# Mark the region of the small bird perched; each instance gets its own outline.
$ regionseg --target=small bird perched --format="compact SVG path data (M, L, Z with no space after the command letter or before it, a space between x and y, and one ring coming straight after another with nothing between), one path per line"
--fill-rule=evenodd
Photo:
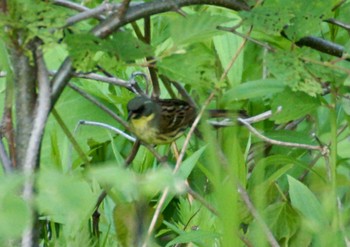
M151 99L144 96L138 96L129 101L127 105L128 115L128 120L130 124L132 132L141 140L149 144L166 144L172 142L181 136L188 127L192 124L196 117L196 109L185 101L177 99Z

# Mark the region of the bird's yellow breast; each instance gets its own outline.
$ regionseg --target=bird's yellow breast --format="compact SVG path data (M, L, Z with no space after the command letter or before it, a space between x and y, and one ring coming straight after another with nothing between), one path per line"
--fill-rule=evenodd
M153 126L150 125L151 120L154 118L154 114L150 114L149 116L143 116L137 119L131 119L130 122L132 129L132 130L137 137L142 140L148 143L154 143L154 139L156 138L157 134L157 129Z

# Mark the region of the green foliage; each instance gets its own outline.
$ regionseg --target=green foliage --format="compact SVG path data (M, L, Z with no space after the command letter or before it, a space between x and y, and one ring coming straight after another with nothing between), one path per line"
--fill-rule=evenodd
M301 92L293 92L290 90L284 90L275 97L272 101L271 105L274 110L277 111L278 107L282 107L281 111L273 116L272 119L276 121L276 123L285 123L302 117L315 111L320 104L319 100L310 96L305 93Z
M348 31L323 21L329 18L335 18L347 22L350 3L346 3L332 10L339 1L267 0L262 4L251 1L252 10L245 12L237 12L222 8L200 5L181 8L185 16L172 12L153 15L150 19L150 37L144 37L147 20L136 20L104 39L97 38L90 32L98 22L91 18L64 28L68 17L75 15L75 11L56 6L50 1L8 1L8 13L0 14L1 36L0 70L7 73L6 79L1 78L1 102L9 99L15 113L11 89L7 86L13 81L13 62L8 56L17 45L34 62L32 54L27 48L35 38L40 38L43 43L44 58L50 71L57 72L67 55L73 62L75 72L107 74L101 72L101 67L111 75L126 81L134 71L148 72L148 68L180 83L200 108L211 93L216 94L207 108L242 109L250 117L272 109L273 114L270 118L252 124L256 130L267 137L278 141L324 147L325 152L271 144L254 135L244 126L236 125L223 128L213 128L207 124L205 113L199 128L201 139L193 134L177 173L172 172L179 156L169 145L153 147L167 162L161 164L147 148L142 145L129 167L125 167L125 162L132 150L132 143L123 137L94 126L77 126L78 120L92 120L106 123L125 131L124 127L99 108L67 87L54 106L63 123L50 114L41 146L40 166L32 177L35 182L35 191L32 204L28 205L22 197L23 174L0 174L0 246L9 246L18 243L24 230L34 222L32 210L37 211L40 228L40 244L44 246L140 246L145 241L150 224L164 190L170 191L162 202L154 233L149 239L148 246L171 246L183 244L194 246L270 246L267 229L281 246L346 246L346 240L350 238L349 143L349 62L347 57L337 59L309 47L298 47L295 42L306 36L314 36L336 42L349 51ZM73 76L70 82L88 93L123 119L127 117L126 104L135 95L125 88ZM93 215L97 201L103 190L108 194L99 207L99 234L95 232ZM179 97L177 88L160 80L161 98L168 98L173 92ZM237 34L221 31L216 26L234 27ZM85 3L89 7L99 6L101 1L90 0ZM237 114L230 112L228 116L215 120L226 122L226 117L234 119ZM185 136L176 141L179 150L183 148ZM138 80L142 89L153 89L144 81ZM195 192L189 194L188 185ZM246 35L249 39L242 48ZM1 104L0 110L5 109L5 103ZM6 150L10 149L5 139Z
M30 226L31 218L31 214L29 206L20 195L21 188L23 184L23 177L18 175L12 175L7 177L2 177L0 181L0 222L2 222L0 225L0 241L1 245L5 245L8 240L15 240L20 237L23 232L26 228Z

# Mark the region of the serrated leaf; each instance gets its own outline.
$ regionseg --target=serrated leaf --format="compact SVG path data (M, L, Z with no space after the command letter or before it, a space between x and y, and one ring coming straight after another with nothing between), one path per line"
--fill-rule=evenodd
M328 224L328 220L325 212L322 206L318 200L312 192L303 184L299 181L288 175L289 191L292 206L300 212L303 216L306 219L317 229L322 228Z
M315 79L314 75L310 73L308 69L306 69L304 62L300 58L298 52L292 52L280 51L278 52L270 53L267 57L267 65L271 73L277 79L281 81L286 85L290 87L294 91L301 91L311 96L315 96L322 93L322 88L319 82Z
M307 2L302 0L298 0L293 2L289 1L284 2L287 4L286 8L290 9L294 16L291 20L290 23L284 30L288 37L293 40L297 40L303 37L311 35L315 35L321 31L321 25L324 19L326 19L332 16L332 7L334 6L334 2L332 0L320 1L313 1Z
M183 233L171 241L167 243L166 247L176 245L174 244L187 243L199 243L200 246L206 246L205 243L206 243L206 239L210 239L210 242L212 242L212 239L217 238L221 237L220 236L218 233L207 231L198 230L196 231L192 231Z
M119 58L127 62L153 55L153 47L139 40L129 31L125 31L123 32L118 32L111 38L113 39L103 42L103 46L107 48L110 53L114 55L115 54L119 56Z
M182 54L175 54L165 58L158 62L158 68L160 73L166 75L172 79L192 86L193 88L202 90L210 90L213 86L216 80L215 67L215 59L214 52L208 49L205 45L201 44L197 44L186 50L186 53Z
M287 89L280 93L275 96L271 104L274 111L276 111L281 105L282 110L276 114L271 117L271 119L276 121L276 123L283 123L300 118L316 110L316 108L320 105L320 101L316 98L310 96L305 93L301 92L293 92Z
M247 24L252 25L258 30L271 35L279 35L285 26L289 24L291 19L292 19L293 15L290 10L281 5L277 4L273 6L267 6L264 4L257 7L248 12L240 12L241 17L247 20Z
M228 104L233 101L243 100L250 99L259 98L269 96L278 92L281 92L285 87L285 85L278 80L272 79L262 79L264 80L251 81L238 85L235 87L227 91L223 96L223 101L227 104Z

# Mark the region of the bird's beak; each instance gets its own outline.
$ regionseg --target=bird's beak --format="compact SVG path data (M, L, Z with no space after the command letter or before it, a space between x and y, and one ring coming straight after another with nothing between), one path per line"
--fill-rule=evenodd
M127 121L129 121L134 114L131 110L128 114Z

